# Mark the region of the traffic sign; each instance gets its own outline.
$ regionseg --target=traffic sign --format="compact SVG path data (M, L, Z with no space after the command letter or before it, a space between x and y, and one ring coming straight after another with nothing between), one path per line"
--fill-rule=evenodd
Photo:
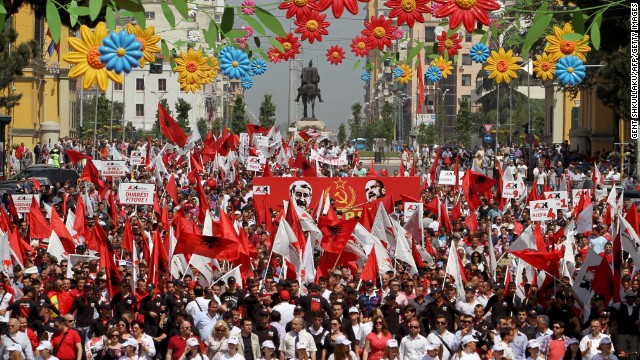
M486 134L483 139L484 139L485 142L488 143L492 142L493 139L491 135L490 134Z
M494 124L483 124L483 128L484 128L486 133L490 133L494 126Z

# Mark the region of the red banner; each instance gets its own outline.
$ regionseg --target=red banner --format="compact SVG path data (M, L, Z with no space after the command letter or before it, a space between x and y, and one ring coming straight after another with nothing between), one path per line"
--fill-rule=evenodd
M401 194L414 198L420 198L420 185L418 177L307 177L300 178L285 177L256 177L253 181L253 191L256 198L266 197L267 206L280 212L283 208L283 200L295 201L297 205L310 211L317 205L323 192L335 201L336 210L344 212L344 220L352 219L361 214L363 204L385 196L390 196L395 200L401 200Z

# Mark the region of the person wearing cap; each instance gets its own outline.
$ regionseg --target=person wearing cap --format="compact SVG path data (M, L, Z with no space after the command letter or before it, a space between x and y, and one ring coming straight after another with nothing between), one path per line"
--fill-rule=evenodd
M471 335L465 335L462 339L460 348L458 350L452 358L454 360L480 360L480 358L476 351L478 339L477 339Z
M532 339L528 341L527 346L527 351L529 352L529 356L525 359L528 360L543 360L545 359L541 352L540 353L539 345L538 341L536 339Z
M503 360L504 358L504 353L506 349L504 345L500 343L499 343L497 344L496 344L492 347L493 357L494 360Z
M64 317L59 317L55 319L55 332L50 338L53 348L53 352L58 359L63 360L82 360L83 352L81 337L77 331L71 328Z
M568 345L564 359L571 360L581 360L582 358L581 352L579 347L580 343L579 339L573 338L572 338L568 340Z
M365 310L371 310L377 308L379 308L382 303L382 299L380 295L376 290L374 281L368 280L364 282L364 284L366 291L358 297L358 302L361 308Z
M272 311L277 311L281 314L280 324L286 327L289 322L294 318L294 310L297 306L291 303L290 302L290 294L288 290L281 290L279 294L279 298L283 301L273 307Z
M200 343L198 339L194 337L190 337L192 338L187 339L186 346L185 350L179 359L182 360L204 360L204 356L202 355L200 347Z
M266 309L262 309L258 314L258 320L254 326L253 331L258 337L261 344L267 341L271 341L278 349L280 342L280 338L279 333L277 328L271 325L269 311Z
M121 317L123 313L128 312L135 312L138 302L135 294L132 293L129 283L125 282L122 282L119 287L119 292L114 295L111 300L110 304L114 311L117 318Z
M559 360L563 359L569 346L570 338L563 334L565 325L562 321L554 321L552 324L552 335L543 335L542 337L538 337L537 340L541 354L548 360Z
M139 358L138 353L139 349L139 345L137 341L132 338L127 339L123 342L122 347L124 350L124 355L119 359L122 360L138 360Z
M192 326L190 322L186 320L182 320L179 327L179 333L175 335L170 338L167 347L167 351L165 356L165 360L179 360L182 355L187 347L187 340L192 337L194 337L192 334Z
M428 343L427 338L421 335L420 332L421 329L419 321L417 319L413 319L409 324L410 333L401 339L399 350L399 356L400 360L420 360L425 351L425 347Z
M93 321L93 317L97 310L99 300L93 296L93 285L89 283L85 283L83 287L83 291L82 295L74 300L69 311L70 314L75 314L76 323L75 328L80 334L85 342L88 338L88 334L90 326Z
M582 338L580 344L580 348L584 360L591 360L592 357L598 353L598 347L601 341L606 337L610 342L610 337L606 335L601 332L602 326L601 322L598 320L592 320L590 328L591 328L591 332L587 335ZM613 345L612 348L613 351Z
M262 341L261 348L262 352L262 356L259 360L275 360L276 356L275 355L276 346L275 345L272 341L268 340L263 342Z
M384 354L382 358L382 360L399 360L399 345L397 340L395 339L390 339L386 341L386 346L384 350Z
M297 351L300 347L300 343L302 342L306 344L305 349L311 360L316 360L316 353L317 349L312 335L304 329L304 321L302 317L298 316L291 321L291 331L286 333L279 347L280 355L280 360L287 360L295 358L298 356Z
M638 359L638 352L640 348L640 307L636 303L637 294L629 288L625 293L625 301L612 305L618 310L616 318L618 321L617 333L618 331L617 344L618 350L628 354L627 360L634 360Z
M34 356L31 342L26 333L20 332L19 329L19 323L18 319L13 318L8 321L8 329L6 334L2 336L2 344L5 348L13 345L17 347L19 352L21 353L23 359L28 360L33 360ZM4 356L4 360L9 360L9 353L5 351Z
M237 285L235 277L232 276L227 279L227 290L220 296L220 300L223 304L227 304L228 309L233 309L237 308L243 304L244 293L242 289Z
M52 355L53 347L51 343L51 342L44 340L36 347L36 352L40 355L34 359L36 360L58 360L58 358Z
M164 302L157 292L156 286L151 282L147 287L148 295L141 300L139 313L144 316L144 329L145 333L153 337L157 337L159 334L159 329L161 313L164 311Z
M352 341L348 340L346 336L342 335L336 338L333 350L333 353L329 356L327 360L358 360L355 352L351 351L351 347Z
M618 356L614 355L613 348L613 344L610 338L607 337L602 339L599 344L598 348L599 352L593 356L592 356L591 360L618 360Z

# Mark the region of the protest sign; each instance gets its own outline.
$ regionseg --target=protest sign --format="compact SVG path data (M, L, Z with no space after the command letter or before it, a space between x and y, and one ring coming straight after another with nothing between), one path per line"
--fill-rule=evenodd
M120 183L118 193L119 200L121 204L144 205L153 205L153 196L155 192L155 184L129 183Z

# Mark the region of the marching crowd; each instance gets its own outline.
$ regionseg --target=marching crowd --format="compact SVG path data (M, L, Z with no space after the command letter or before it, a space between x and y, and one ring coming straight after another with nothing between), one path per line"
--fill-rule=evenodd
M509 208L500 207L500 199L482 197L473 233L467 220L474 212L453 187L430 184L422 187L420 200L427 205L437 195L446 202L448 213L456 201L462 201L462 213L448 231L436 212L424 208L424 238L412 240L431 249L431 258L413 273L398 260L393 270L378 274L376 280L361 280L362 267L336 263L331 272L309 283L287 274L282 257L270 252L274 234L257 218L252 193L253 172L245 171L241 161L227 169L217 160L201 161L202 190L215 221L225 212L246 235L254 251L249 276L225 276L210 283L193 267L176 278L167 268L155 278L149 274L154 262L150 233L168 233L164 218L157 213L167 207L168 219L172 225L179 216L202 228L199 191L189 158L176 149L165 152L161 141L101 143L94 152L91 143L65 138L55 145L39 148L34 163L48 162L52 153L59 154L56 165L82 171L83 161L75 163L69 150L104 159L130 155L133 150L160 155L167 172L158 180L157 164L133 167L126 182L155 182L162 207L119 205L111 197L118 183L105 178L104 190L82 177L78 184L59 183L37 189L26 180L18 189L22 193L39 193L43 215L52 210L69 223L68 216L82 201L87 235L96 227L104 229L121 283L111 284L113 277L98 256L73 263L67 257L57 258L48 253L48 238L33 238L27 217L9 217L11 201L4 195L2 232L14 235L9 264L5 259L0 282L1 353L5 360L81 360L85 359L182 360L484 360L595 360L638 359L640 336L640 272L626 251L620 269L620 286L610 291L622 293L619 302L596 293L584 304L571 287L590 248L604 258L612 258L615 226L605 226L606 200L594 197L593 232L577 235L568 253L575 257L573 273L540 284L531 279L518 283L516 259L508 249L531 223L524 200L513 199ZM533 151L536 167L527 169L529 150L519 146L504 147L494 155L492 149L456 150L462 156L460 169L474 167L487 174L496 164L515 178L532 175L537 178L538 191L560 188L560 179L567 177L573 185L590 176L591 169L575 166L579 161L600 165L603 176L634 190L638 185L636 177L621 175L613 153L598 152L592 157L569 150L564 144L554 148L542 145ZM451 149L425 146L404 150L400 159L407 174L414 170L424 183L434 161L439 169L453 169L456 158ZM368 176L351 145L308 144L290 144L291 157L305 156L313 146L322 154L348 154L350 164L320 171L338 176ZM466 280L463 287L456 287L446 271L451 246L458 252ZM552 243L556 233L566 225L570 212L561 212L558 219L543 222L545 244ZM274 154L268 163L273 176L301 176L300 172ZM95 254L92 245L75 238L77 254ZM137 255L125 249L127 227L129 223ZM167 192L168 174L176 177L177 200ZM624 198L620 216L637 210L633 202ZM403 226L407 220L399 209L392 214ZM270 211L271 221L284 221L275 208ZM207 140L196 143L196 152L206 146ZM216 278L233 266L225 263Z

